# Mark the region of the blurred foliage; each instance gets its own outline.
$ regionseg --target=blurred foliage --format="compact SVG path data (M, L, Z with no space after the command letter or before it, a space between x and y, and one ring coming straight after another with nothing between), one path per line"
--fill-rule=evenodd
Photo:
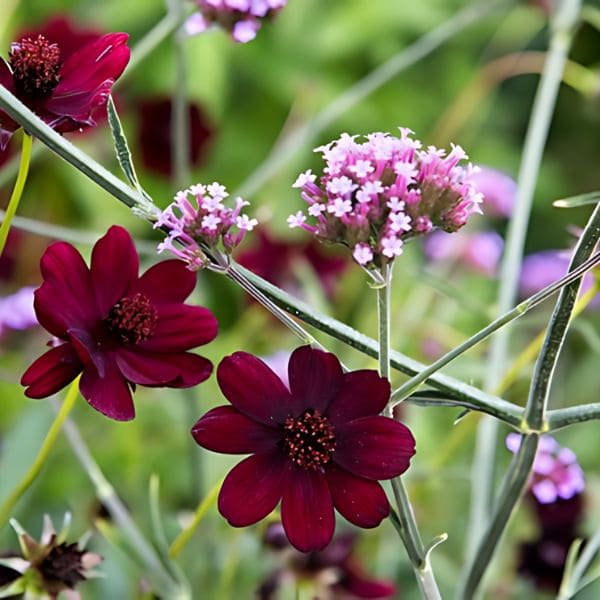
M193 171L193 181L220 181L232 189L241 184L267 156L280 134L306 122L340 93L467 4L462 0L431 0L409 3L387 0L290 0L289 6L248 45L234 45L224 33L215 30L186 42L190 99L203 105L217 132L206 161ZM253 212L282 236L303 237L286 229L285 217L302 206L298 193L290 187L298 172L319 164L311 149L345 132L393 131L400 125L411 127L424 142L447 146L450 141L464 145L473 161L500 168L515 176L538 75L524 75L497 82L450 139L433 139L458 96L489 61L517 51L546 49L548 31L543 12L524 3L510 6L465 31L346 112L283 167L250 198ZM139 389L136 394L137 419L125 425L107 420L80 401L73 415L99 464L145 532L151 535L147 482L153 473L160 475L162 511L169 539L173 539L202 496L238 459L208 453L194 445L188 430L201 413L223 401L214 377L193 391ZM450 596L463 558L475 418L471 415L454 426L457 410L405 408L405 417L416 435L418 452L407 478L425 540L447 530L450 539L435 551L433 561L444 598ZM441 351L450 349L492 319L497 282L458 267L426 266L420 247L413 243L395 266L392 346L427 363L424 346L433 339ZM566 226L583 224L590 209L560 210L551 207L556 198L600 189L600 97L586 97L563 85L544 159L527 240L527 251L567 247L573 242ZM28 217L90 233L90 243L112 223L124 224L138 238L156 239L151 229L74 169L43 150L36 157L19 212ZM247 598L276 563L259 545L263 524L242 530L230 529L213 507L179 561L198 598ZM24 399L18 380L25 367L42 352L47 336L40 330L4 336L0 341L0 500L4 497L30 465L53 416L49 402ZM238 348L262 355L296 346L296 340L224 278L201 272L195 300L213 309L221 324L220 336L201 352L215 363ZM4 26L0 43L4 57L14 33L59 13L80 23L130 33L133 46L166 14L162 0L22 0ZM63 439L39 479L17 507L17 518L34 533L45 511L58 518L67 509L74 513L76 533L92 527L97 504L92 486ZM551 400L552 408L598 401L599 315L587 310L569 336ZM115 98L135 157L139 154L137 100L174 93L174 45L167 39L119 83ZM142 570L120 549L99 533L93 536L92 547L107 558L101 568L107 576L84 585L83 598L143 598ZM490 598L536 598L537 593L515 575L519 543L535 537L535 527L525 504L518 511L492 567ZM361 548L366 567L375 574L397 580L402 598L418 598L410 567L389 522L364 535ZM375 296L358 268L349 267L327 309L357 329L376 334ZM575 451L588 479L586 536L599 526L600 487L596 422L559 432L558 440ZM16 251L17 268L11 281L2 283L2 294L38 280L37 263L47 239L24 234ZM578 32L570 58L591 69L600 69L600 32L585 24ZM103 126L92 132L71 137L77 145L117 173L108 128ZM551 308L549 303L512 326L512 351L515 356L542 329ZM486 366L483 345L451 365L446 372L480 385ZM149 172L136 160L142 184L161 206L169 202L177 188L169 180ZM327 338L322 341L352 368L375 368L375 362ZM506 394L508 400L524 404L530 373L526 371ZM15 535L7 528L0 533L0 549L15 547ZM510 455L498 441L498 474L507 466ZM598 598L600 587L591 586L577 598ZM432 278L452 282L452 291L432 284ZM486 223L504 233L505 224L487 219ZM0 203L7 202L9 185L0 191Z

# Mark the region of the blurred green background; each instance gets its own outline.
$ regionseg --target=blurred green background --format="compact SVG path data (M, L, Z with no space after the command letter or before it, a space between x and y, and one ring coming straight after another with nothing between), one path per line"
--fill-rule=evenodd
M189 99L202 106L214 132L211 140L189 183L218 181L233 189L243 187L279 139L305 124L337 96L407 46L468 6L463 0L436 0L408 3L395 0L291 0L275 21L265 25L254 42L240 46L216 30L186 41ZM463 145L474 162L496 167L516 176L538 74L491 78L483 91L475 84L497 59L520 52L546 49L549 29L543 11L524 2L510 4L462 32L335 119L247 196L251 212L280 236L300 240L307 234L288 231L285 218L303 206L297 191L290 187L300 170L321 168L312 148L348 132L395 131L398 126L409 126L423 142L448 147L451 141ZM162 512L169 539L173 539L200 499L238 459L206 452L195 445L188 431L200 414L224 401L213 378L192 391L139 389L136 394L137 419L125 425L107 420L80 400L73 414L96 459L144 531L151 535L148 492L150 475L160 476ZM596 82L596 95L566 84L562 86L536 192L526 252L572 246L568 225L583 226L590 209L560 210L551 206L557 198L600 189L600 32L589 24L580 26L570 58L587 69ZM450 539L435 551L433 562L444 597L451 597L463 559L475 422L472 416L454 425L457 410L406 407L404 415L417 440L417 454L406 477L424 539L447 531ZM394 267L393 348L429 363L423 345L434 340L441 352L454 346L493 319L498 282L457 265L427 265L418 242L410 245ZM78 246L86 257L97 235L114 223L125 225L137 239L157 240L151 229L74 169L42 148L38 149L18 214L89 234L90 244ZM251 598L255 587L273 570L277 560L260 546L263 524L242 530L229 528L213 506L179 561L198 598ZM0 340L0 501L6 496L30 465L54 415L49 402L25 399L18 381L26 366L43 351L48 336L41 330L5 334ZM0 49L5 58L15 33L58 14L105 31L128 31L133 46L166 15L162 0L22 0L3 0L6 14L0 17ZM212 308L220 322L220 337L199 351L214 362L239 349L262 355L295 348L296 340L225 279L201 272L194 300ZM65 441L60 439L40 477L16 508L15 516L33 535L39 532L43 512L58 518L66 509L74 512L74 535L91 528L98 509L93 488ZM174 93L175 53L169 38L122 77L114 93L144 188L164 207L179 187L169 178L149 171L139 158L140 101ZM597 401L600 388L598 314L588 310L572 327L551 398L552 408ZM144 598L143 571L131 558L120 532L107 525L108 537L96 532L90 545L104 556L104 578L83 585L83 598ZM516 514L490 571L487 598L549 598L516 575L519 544L536 537L535 524L525 502ZM376 334L375 296L359 268L347 267L332 299L326 299L307 277L306 289L316 295L320 308L372 336ZM400 598L418 598L410 566L389 521L361 536L360 554L368 572L397 581ZM557 439L574 450L587 476L586 519L580 530L589 537L599 525L600 487L598 424L592 422L560 432ZM39 284L38 259L49 239L27 234L15 254L16 269L11 279L0 282L2 296L25 284ZM77 145L117 173L110 133L105 124L84 135L70 136ZM511 351L515 357L544 326L552 306L549 302L512 326ZM453 363L447 372L478 386L484 378L485 344ZM375 362L321 335L326 346L353 368L376 368ZM531 369L523 372L504 397L521 405L525 402ZM484 217L472 219L472 229L492 227L504 234L505 223ZM0 550L16 548L16 538L9 527L0 532ZM0 206L7 202L13 179L0 173ZM498 474L511 458L498 439ZM589 586L578 598L599 598L600 587ZM145 255L142 262L149 265L157 257ZM404 378L396 373L392 384L399 385ZM250 235L242 248L253 246Z

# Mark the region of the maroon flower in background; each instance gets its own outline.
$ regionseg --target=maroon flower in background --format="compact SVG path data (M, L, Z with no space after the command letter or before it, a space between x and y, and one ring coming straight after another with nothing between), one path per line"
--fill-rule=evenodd
M27 33L11 45L8 64L0 58L0 83L15 95L49 125L60 133L68 132L95 125L95 116L105 108L107 99L114 81L120 76L129 61L130 51L126 44L128 37L127 33L112 33L97 37L92 31L83 32L74 38L72 28L65 20L60 19L49 23L40 33L36 32ZM19 125L5 113L0 110L0 147L4 148Z
M217 332L217 322L209 309L182 304L195 287L196 277L181 261L173 260L159 263L138 277L139 259L132 240L126 229L114 225L94 246L89 269L75 247L61 241L50 245L42 257L41 266L44 283L35 293L35 311L40 324L58 339L58 344L35 361L22 377L26 395L32 398L43 398L57 392L81 373L80 391L92 407L109 417L118 420L131 420L135 415L131 390L137 384L152 387L191 387L207 379L211 374L212 366L209 360L186 351L213 340Z
M137 103L137 110L139 114L139 143L143 164L149 170L164 176L171 176L173 171L171 133L172 103L170 98L157 97L143 100ZM194 167L199 165L204 158L214 134L214 128L209 118L200 105L188 102L189 134L190 138L189 159L190 165Z
M256 274L277 286L297 295L300 282L294 267L303 262L312 268L319 279L326 294L332 297L336 281L347 265L347 261L342 257L333 255L325 251L322 245L312 239L308 242L294 242L273 237L264 227L257 231L257 242L253 248L243 251L238 258L238 262Z
M300 554L290 547L281 524L275 523L269 525L265 534L265 543L283 554L286 560L286 566L274 572L258 589L257 596L259 600L276 600L279 588L289 579L309 579L314 583L315 593L323 592L323 597L333 600L347 600L359 598L376 599L393 598L396 592L396 586L390 582L368 578L354 553L357 537L356 533L348 532L338 535L323 551Z
M390 397L390 383L370 369L343 373L338 359L332 354L304 346L293 351L289 363L289 390L262 360L244 352L237 352L221 361L217 373L219 387L233 406L221 406L208 411L193 427L192 434L199 445L215 452L252 455L241 462L227 475L219 495L219 510L232 526L248 526L264 518L281 502L282 523L291 545L303 552L321 550L331 541L335 527L334 508L352 524L365 528L376 527L390 512L387 496L378 481L396 477L406 470L415 451L414 439L407 426L380 415Z

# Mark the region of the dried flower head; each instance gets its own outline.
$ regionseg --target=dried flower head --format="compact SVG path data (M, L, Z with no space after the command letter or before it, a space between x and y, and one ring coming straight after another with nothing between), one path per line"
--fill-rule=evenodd
M472 165L462 166L458 164L468 157L459 146L453 146L449 154L432 146L421 150L421 143L411 137L411 130L400 127L400 137L378 132L367 135L364 143L358 143L356 137L343 133L339 139L314 150L323 154L326 165L320 179L309 170L301 174L292 186L302 190L302 198L309 204L308 215L317 221L314 225L308 223L308 218L301 210L288 218L289 227L300 227L314 234L323 241L342 243L350 248L355 261L366 269L380 268L402 253L405 240L429 232L435 227L451 232L458 231L465 223L472 212L480 212L481 194L477 193L472 180L475 169Z
M183 261L187 262L189 270L197 270L209 265L211 261L205 252L224 250L227 255L241 242L246 232L252 230L257 224L257 220L241 213L242 208L250 204L238 196L233 209L226 206L223 202L229 196L225 187L216 181L209 185L197 184L176 194L173 201L160 215L154 227L169 230L166 239L158 247L159 253L167 250Z
M189 36L204 32L213 24L217 24L230 33L233 40L240 43L247 43L255 38L263 20L272 18L287 4L287 0L196 0L199 11L191 16L186 22L185 29Z
M45 598L56 599L61 592L74 589L81 582L95 575L92 569L100 563L102 559L99 555L84 550L85 542L70 543L66 542L71 515L67 514L61 532L57 533L49 517L45 514L42 534L39 542L30 536L17 521L11 519L11 524L19 536L22 555L0 559L0 564L17 574L8 578L5 586L0 586L0 597L22 594L29 598Z

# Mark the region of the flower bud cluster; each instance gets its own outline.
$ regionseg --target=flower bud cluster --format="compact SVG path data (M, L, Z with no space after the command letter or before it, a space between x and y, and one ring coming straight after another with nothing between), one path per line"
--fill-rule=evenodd
M199 10L187 20L185 27L188 34L193 35L204 32L213 24L217 24L230 33L234 41L241 43L245 43L254 39L261 26L261 20L272 17L287 5L287 0L196 0Z
M378 132L367 135L364 143L355 142L357 137L344 133L336 140L314 150L323 154L326 165L320 180L310 169L299 176L293 186L301 189L302 198L309 204L308 215L316 220L315 225L308 223L308 218L301 210L287 219L290 227L300 227L314 234L323 241L342 243L350 248L355 261L365 268L379 268L401 254L406 239L427 233L436 227L448 232L454 232L461 228L473 212L480 212L481 195L477 192L472 179L476 168L469 164L465 166L458 164L468 157L459 146L453 146L449 154L432 146L422 150L420 141L411 138L412 130L400 127L400 137Z
M187 263L190 270L197 270L206 266L208 261L204 250L222 248L227 255L241 242L246 232L252 230L257 224L257 220L241 213L242 208L250 204L238 196L234 209L224 206L223 201L229 196L225 187L217 182L208 185L196 184L185 190L180 191L175 195L174 200L160 215L154 227L168 230L167 238L158 246L159 253L166 250Z

